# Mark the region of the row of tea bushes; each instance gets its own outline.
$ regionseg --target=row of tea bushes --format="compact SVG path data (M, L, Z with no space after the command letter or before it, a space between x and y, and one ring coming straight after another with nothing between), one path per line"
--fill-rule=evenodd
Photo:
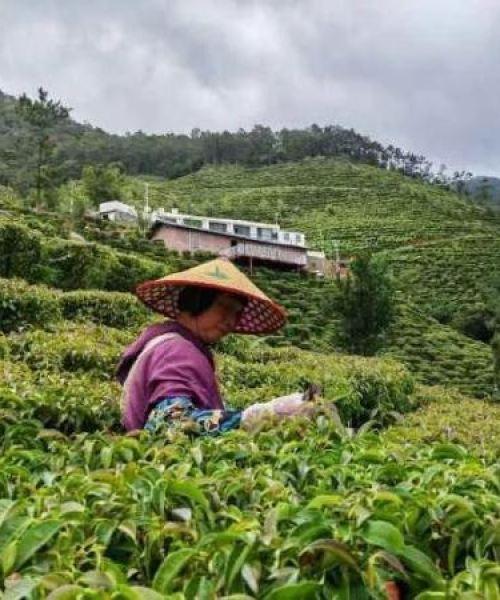
M117 329L90 323L75 323L63 321L47 330L34 329L23 333L11 334L6 338L8 342L8 349L3 356L12 361L21 361L25 363L32 369L38 371L47 371L84 372L93 374L97 379L112 379L118 358L123 349L132 341L133 335L129 332L123 332Z
M170 272L190 267L199 262L198 258L176 256L172 253L165 254L162 260L155 260L136 254L117 251L102 244L74 241L45 236L38 231L34 231L20 220L0 218L0 277L8 278L19 277L33 283L40 283L64 290L87 289L98 289L110 291L132 292L141 281L162 277Z
M0 277L8 278L13 277L22 277L28 279L35 279L37 276L37 269L42 263L42 236L37 232L31 231L26 225L13 221L10 219L0 217Z
M445 239L432 243L423 243L414 247L408 247L385 253L386 258L393 271L399 287L405 297L418 304L421 309L429 314L447 313L450 320L454 314L459 315L476 303L484 301L487 296L493 299L493 290L500 279L500 238L497 232L483 232L482 234L466 235L452 239Z
M0 360L0 440L7 445L26 442L26 428L32 429L35 435L42 430L57 430L52 434L56 437L76 432L91 431L120 430L119 401L120 394L119 385L112 381L99 381L92 372L69 373L50 370L32 371L26 363Z
M341 419L346 425L356 428L371 420L378 424L385 424L392 421L400 414L414 409L416 405L413 397L414 379L402 364L387 360L373 359L335 354L318 354L293 348L270 348L262 344L247 353L246 357L226 355L219 356L221 378L226 398L230 404L236 407L244 407L250 403L266 401L274 397L302 390L307 382L316 382L322 386L325 399L330 403L334 403Z
M397 415L412 410L415 406L412 396L414 389L413 378L403 366L388 360L359 358L339 355L320 355L294 348L278 349L263 344L247 353L244 357L223 352L217 355L217 359L223 393L229 405L242 408L254 402L267 401L274 397L302 390L307 382L313 381L322 385L327 402L334 405L342 421L348 426L356 428L371 420L378 425L392 422ZM103 382L113 379L120 355L134 337L130 330L124 332L111 328L84 323L61 323L49 330L33 330L4 337L0 347L4 359L25 364L35 372L48 377L67 377L68 387L72 386L72 377L88 377Z
M389 356L405 364L421 383L432 386L434 385L454 388L469 396L482 398L491 396L495 390L492 349L486 344L472 340L462 335L450 327L442 325L412 305L399 303L395 320L386 332L381 355Z
M87 291L61 292L42 285L29 285L24 280L10 279L0 279L0 331L8 332L26 328L30 326L44 328L65 318L71 320L86 320L112 327L134 329L152 319L152 313L146 309L131 295L117 292Z
M419 410L406 416L401 422L391 428L384 434L384 438L395 443L402 442L416 444L451 443L457 444L478 455L498 460L500 453L500 440L498 434L500 423L500 406L490 401L469 398L455 391L443 388L422 386L417 388L415 396L415 403L419 405Z
M13 279L0 279L0 330L6 332L30 326L36 326L43 327L52 322L56 322L62 318L62 312L59 298L60 294L44 286L30 286L25 281Z
M321 415L311 421L296 419L277 427L272 423L255 433L234 432L222 438L193 438L179 431L154 437L143 434L137 438L101 433L72 435L43 429L37 421L20 418L17 406L1 406L14 422L0 437L1 579L9 589L7 598L33 597L150 600L195 600L199 598L279 600L382 599L387 581L396 581L404 597L426 599L494 598L500 591L497 532L500 516L498 505L499 471L497 461L480 458L451 443L403 442L370 433L347 436L335 422ZM104 427L106 414L100 411Z

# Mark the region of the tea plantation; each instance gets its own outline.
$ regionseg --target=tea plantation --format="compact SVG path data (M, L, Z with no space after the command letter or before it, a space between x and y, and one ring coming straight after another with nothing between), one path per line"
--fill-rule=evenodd
M441 282L436 264L446 249L455 248L457 260L442 258L442 270L451 272L440 294L466 299L475 276L474 265L457 272L462 237L489 248L484 259L494 261L498 227L476 208L448 193L390 174L341 162L315 161L254 171L211 169L170 183L155 182L162 194L172 194L177 205L226 199L228 212L238 201L256 211L278 201L314 232L323 220L352 252L365 246L373 235L389 257L400 281L397 314L375 359L335 353L334 283L303 275L259 269L254 279L266 292L286 306L291 321L282 334L265 338L232 336L221 343L216 353L224 395L229 405L240 407L299 389L309 380L325 387L313 418L262 423L249 432L236 431L219 438L201 437L193 426L180 425L161 435L125 435L119 426L119 387L112 376L120 353L145 325L159 319L139 305L130 293L138 282L191 266L206 256L177 256L129 234L83 222L74 224L57 215L32 215L4 196L0 226L0 573L1 599L228 600L384 599L396 584L401 598L438 599L495 599L500 597L500 446L497 440L500 408L492 399L493 375L490 347L437 322L426 311ZM423 269L412 253L436 250ZM306 197L311 206L311 221L295 210ZM84 233L88 243L69 240L71 229ZM430 245L401 247L425 238ZM378 196L385 177L387 196Z

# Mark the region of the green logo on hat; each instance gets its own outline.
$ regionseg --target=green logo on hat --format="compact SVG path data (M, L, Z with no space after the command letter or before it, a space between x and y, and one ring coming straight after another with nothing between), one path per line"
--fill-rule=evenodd
M211 272L207 274L209 276L218 279L228 279L228 275L222 271L220 269L217 265L214 272Z

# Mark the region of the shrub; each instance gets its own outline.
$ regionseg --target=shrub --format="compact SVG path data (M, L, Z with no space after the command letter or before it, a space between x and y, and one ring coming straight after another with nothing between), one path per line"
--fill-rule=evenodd
M65 319L72 320L88 320L98 324L119 328L133 328L145 322L151 318L151 313L131 295L117 292L91 291L75 291L65 293L60 295L62 312Z
M41 261L41 250L40 235L22 224L0 219L0 276L5 278L20 277L29 280L33 280Z
M454 328L458 330L468 337L485 343L489 343L494 335L495 325L495 312L484 303L477 303L469 307L465 307L464 310L457 314L451 324Z
M119 252L99 244L62 240L48 240L44 246L47 264L51 274L44 282L65 290L88 289L98 289L112 291L133 292L138 284L145 280L162 277L169 270L168 266L156 261Z
M342 421L355 428L372 419L382 425L394 419L396 413L406 413L414 407L411 398L414 387L413 377L401 364L388 360L349 357L340 355L322 355L291 347L279 349L255 345L245 357L240 354L239 359L223 354L219 358L222 384L229 404L241 407L257 402L267 401L273 397L302 390L306 382L314 381L322 386L327 403L334 402Z
M101 289L106 288L106 283L113 271L118 269L119 264L114 252L102 246L72 241L50 239L44 243L44 251L47 264L52 270L52 285L65 290L84 289Z
M111 291L134 292L138 284L143 281L163 277L167 269L163 264L148 259L122 253L116 253L117 264L109 273L103 288Z
M115 329L88 323L82 324L64 323L54 331L49 332L37 330L11 335L9 341L9 360L23 361L32 369L42 371L92 372L96 378L105 379L112 379L121 352L131 340L133 336ZM1 356L1 336L0 338L0 358Z
M25 431L21 441L25 444L29 442L26 435L26 425L34 420L40 424L33 423L38 429L42 427L50 429L55 428L66 434L78 431L91 431L111 428L120 430L119 403L120 388L116 382L99 382L88 374L74 375L42 372L38 374L30 370L26 365L0 360L0 403L2 419L0 419L0 441L7 435L15 435L14 423L23 422Z
M0 330L8 332L23 328L29 325L43 327L48 324L61 319L61 311L59 301L59 295L43 286L32 286L21 280L5 280L0 280Z

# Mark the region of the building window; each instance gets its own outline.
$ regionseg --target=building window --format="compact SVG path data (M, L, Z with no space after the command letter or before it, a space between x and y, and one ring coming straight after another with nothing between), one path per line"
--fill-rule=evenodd
M238 225L234 225L233 229L235 234L243 236L250 237L250 227L248 226Z
M202 221L197 219L184 218L183 220L183 224L192 227L201 228L202 226Z
M268 228L257 228L257 237L260 239L267 240L271 240L272 238L272 230Z
M296 234L295 236L295 240L297 244L300 244L302 240L302 238L301 234Z
M216 232L222 233L226 233L227 231L227 224L218 222L209 222L209 230Z
M284 241L290 241L290 234L288 232L284 232L283 237Z

